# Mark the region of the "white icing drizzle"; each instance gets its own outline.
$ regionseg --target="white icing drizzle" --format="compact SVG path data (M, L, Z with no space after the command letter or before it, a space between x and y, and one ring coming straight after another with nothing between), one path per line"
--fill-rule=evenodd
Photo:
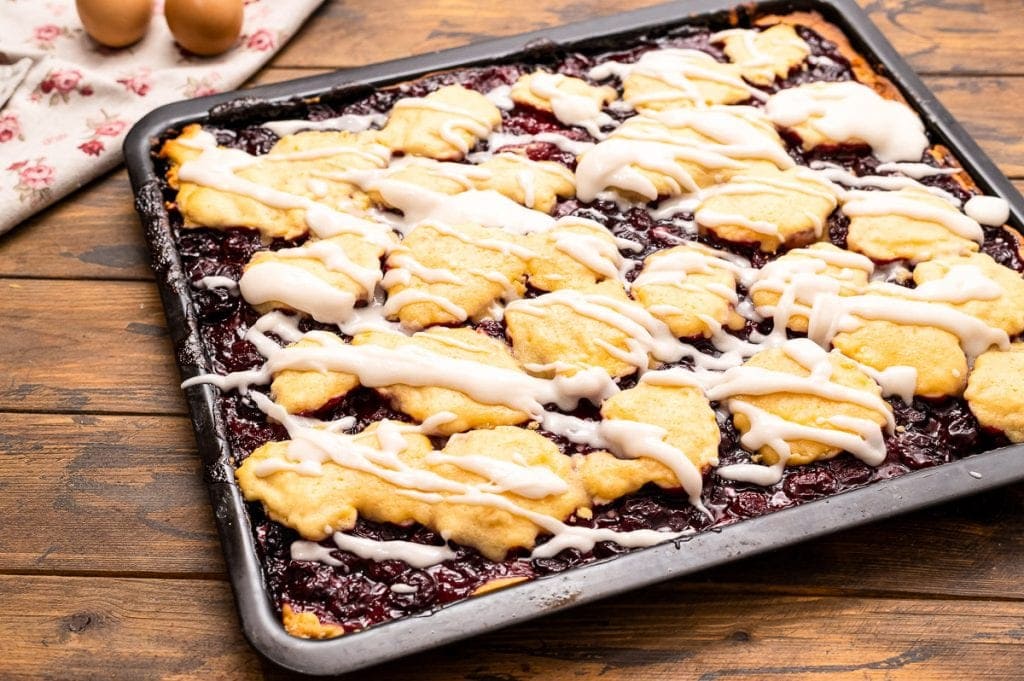
M407 248L403 247L403 252L392 252L388 260L389 269L382 279L382 284L387 290L396 285L408 285L414 276L426 283L440 283L463 284L464 280L457 276L452 270L445 268L430 268L420 263L409 253Z
M285 259L305 258L317 260L329 271L343 274L359 285L367 293L372 292L381 279L381 273L379 264L375 267L364 267L352 261L341 244L327 240L309 241L300 247L277 250L275 256Z
M570 92L560 87L566 80L565 75L536 72L530 75L529 88L533 94L548 101L556 118L564 124L585 128L594 138L603 138L602 127L613 124L615 120L601 110L599 102L587 96Z
M384 314L389 317L397 315L401 309L411 304L422 303L430 303L436 305L460 322L464 322L468 317L467 311L447 298L419 288L408 288L396 293L390 294L384 306Z
M458 555L447 546L435 546L404 541L387 541L368 539L336 531L331 537L338 548L354 554L362 558L375 561L392 560L400 560L415 568L423 569L454 558Z
M1004 198L989 196L972 196L964 206L964 210L968 217L983 225L990 226L1002 226L1009 220L1010 210L1008 202Z
M399 231L406 232L418 224L429 221L455 225L469 223L501 229L518 234L546 231L555 225L555 219L543 212L526 208L495 190L471 190L452 195L432 191L418 185L383 176L378 179L368 179L364 176L363 181L357 183L365 190L377 190L387 203L402 211L404 217L394 222Z
M923 124L915 112L904 104L883 98L870 88L854 81L830 83L814 83L781 90L768 98L764 111L772 122L784 128L791 128L804 124L809 125L830 141L837 142L861 141L868 144L879 159L885 162L906 161L918 161L929 145Z
M698 193L673 197L665 199L659 202L655 208L650 211L653 218L657 220L664 220L680 213L693 213L701 201L701 197Z
M817 171L822 177L845 186L855 188L872 187L891 191L906 188L912 188L924 191L947 200L953 205L959 207L961 203L956 196L938 187L927 186L910 177L873 175L857 176L838 165L823 161L812 161L810 167ZM886 166L923 165L926 164L881 164L879 170Z
M877 170L884 172L898 172L911 178L919 180L925 177L929 177L939 175L953 175L962 171L958 168L937 168L925 163L903 162L888 162L877 165Z
M290 560L319 562L331 566L339 566L343 563L331 555L334 549L322 546L315 542L303 540L296 540L290 546Z
M292 120L270 121L263 123L262 127L267 128L280 137L305 130L321 131L328 130L336 130L352 132L360 132L383 125L387 116L377 113L363 115L347 114L317 121L303 120Z
M463 154L467 153L472 145L459 132L465 132L476 138L486 138L493 128L490 121L486 118L469 109L427 98L414 98L410 97L400 99L392 106L392 112L401 109L415 109L435 112L451 115L440 126L438 133L442 140Z
M708 67L719 63L706 53L697 50L668 48L647 51L635 63L606 62L591 69L588 76L596 80L603 80L614 76L623 80L634 74L645 76L665 83L671 90L667 92L657 92L629 101L634 106L660 101L688 100L698 106L707 105L695 80L704 80L735 88L746 92L754 99L765 100L769 97L762 91L748 84L741 77Z
M354 156L370 162L378 167L383 167L387 165L391 155L390 148L376 143L364 146L346 145L337 145L280 153L270 153L256 158L260 161L271 162L281 162L315 160L340 155L347 155Z
M913 219L931 222L941 225L957 236L980 243L984 240L984 233L976 220L955 210L948 210L931 205L916 198L913 193L899 192L853 191L848 193L842 207L843 212L850 217L900 215Z
M910 404L913 400L917 382L917 369L909 366L891 366L880 371L870 366L855 362L862 371L878 383L884 396L896 396L901 398L905 404Z
M350 292L340 289L305 269L282 262L270 260L249 265L239 282L239 290L246 301L253 305L279 303L307 313L319 322L340 324L346 321L352 313L357 297Z
M763 130L764 121L745 107L717 107L705 110L675 110L634 117L618 128L609 139L604 140L580 158L576 172L577 195L583 200L591 200L606 188L611 187L633 192L649 200L658 199L658 187L641 170L659 173L670 186L670 194L697 194L702 190L684 163L689 162L704 168L719 169L740 169L744 167L743 161L756 160L768 161L783 169L793 167L794 163L770 130ZM694 136L674 133L678 129L692 130L710 141L705 141Z
M622 279L624 267L627 263L615 245L595 235L576 232L561 232L555 238L555 249L567 255L574 260L596 273L606 278L613 279ZM628 269L632 269L636 261L628 260Z
M477 474L489 480L491 484L483 488L488 491L499 493L507 491L529 499L541 499L548 496L562 494L569 490L568 484L561 478L547 467L537 465L531 466L524 463L515 463L480 455L451 456L440 452L431 452L425 460L430 464L448 464L469 472Z
M527 247L499 238L475 238L455 228L447 226L441 222L426 221L422 222L441 234L455 238L463 242L477 247L496 251L507 255L511 254L518 258L525 260L535 257L535 253Z

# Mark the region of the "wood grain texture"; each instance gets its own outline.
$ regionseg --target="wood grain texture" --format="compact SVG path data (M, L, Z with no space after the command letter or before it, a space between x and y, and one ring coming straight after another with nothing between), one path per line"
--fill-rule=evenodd
M190 424L184 417L126 417L120 416L13 414L0 414L0 509L5 520L0 525L0 572L71 572L151 574L224 574L221 552Z
M0 581L0 601L6 605L0 612L0 640L4 640L0 674L5 680L60 679L87 681L154 679L181 681L196 679L256 679L261 677L261 661L242 638L228 584L222 581L121 579L99 579L80 577L1 576Z
M727 679L868 680L959 680L963 678L1020 679L1016 660L1022 640L1022 603L814 597L782 597L757 593L674 593L664 585L572 611L375 669L373 679L399 679L409 669L423 670L416 677L423 680L444 679L526 681L530 679L573 678L612 680L636 679L722 681Z
M163 309L154 286L149 282L55 281L32 279L0 279L0 346L7 361L0 376L0 411L175 413L185 413L185 404L178 386L180 379L166 327Z
M763 679L783 675L788 679L877 679L896 680L945 679L959 681L968 669L970 678L1019 679L1019 649L1024 639L1024 603L1017 601L890 599L834 597L786 597L749 591L726 593L684 592L662 585L532 622L351 675L345 678L520 681L557 678L648 679ZM242 640L227 583L217 581L0 576L0 637L7 649L0 666L4 679L269 679L296 678L257 657Z

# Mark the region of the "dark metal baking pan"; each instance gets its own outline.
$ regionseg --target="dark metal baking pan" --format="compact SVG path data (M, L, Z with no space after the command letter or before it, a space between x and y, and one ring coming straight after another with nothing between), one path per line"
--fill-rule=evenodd
M327 674L354 670L587 602L840 530L990 489L1024 478L1024 446L1010 446L895 478L701 534L538 579L482 597L468 599L423 616L407 617L325 642L293 638L283 630L266 591L243 500L233 480L229 449L213 386L201 385L189 388L186 393L244 632L256 649L281 666L306 673ZM576 49L693 22L724 19L736 0L690 0L406 59L168 105L151 112L132 129L124 145L127 164L182 375L186 378L211 370L201 342L187 282L175 247L152 155L154 142L168 131L189 123L259 116L263 119L286 116L292 102L328 94L334 97L369 92L369 87L393 84L436 71L515 58L527 60L559 48ZM920 114L936 140L948 146L984 192L1006 198L1011 204L1011 225L1020 230L1024 216L1024 200L913 72L852 0L787 0L757 4L756 14L816 10L844 32L854 47L879 72L892 80Z

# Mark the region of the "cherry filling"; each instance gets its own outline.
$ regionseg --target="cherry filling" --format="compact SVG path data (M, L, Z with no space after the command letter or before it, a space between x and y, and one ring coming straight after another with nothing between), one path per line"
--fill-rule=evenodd
M767 488L726 480L711 472L706 474L702 501L710 515L700 512L680 490L664 490L651 486L593 510L593 518L571 518L568 523L620 531L653 529L677 532L709 530L920 469L941 464L1005 444L1005 439L982 430L962 399L890 401L898 428L887 440L887 459L874 468L845 453L831 460L786 469L780 482ZM247 507L269 591L277 608L289 603L298 612L314 612L324 623L337 623L350 632L413 613L422 613L465 598L495 580L527 579L550 574L629 551L611 542L600 542L587 554L571 548L549 558L532 559L522 550L497 563L484 558L473 549L454 545L455 558L422 570L394 560L374 562L335 548L332 553L339 566L290 559L290 545L300 537L294 531L268 518L258 503ZM227 289L199 285L205 277L227 277L237 282L253 253L265 247L255 230L182 229L180 214L171 210L171 219L186 274L193 285L193 305L213 370L220 374L258 368L264 360L244 335L260 314ZM621 209L612 202L583 203L573 198L559 203L554 215L592 218L637 247L622 253L636 260L691 239L745 256L758 268L775 257L707 235L696 235L691 213L656 219L644 208ZM354 102L333 103L328 96L303 111L313 121L342 114L386 113L400 96L419 96L451 82L484 92L512 83L535 66L509 64L445 72L388 90L376 91ZM628 51L561 55L543 63L553 71L584 78L591 67L609 59L632 61L654 47L681 47L703 50L723 61L724 56L705 28L683 27L659 38L641 39ZM288 438L284 428L267 420L250 396L229 392L218 397L236 464L264 443ZM815 81L851 79L850 65L833 44L803 26L798 31L813 50L806 69L795 71L770 90ZM354 416L353 433L383 419L409 420L369 388L358 388L312 415L327 421ZM515 135L553 132L579 141L591 139L584 130L563 126L551 114L522 106L503 112L503 132ZM789 139L790 154L801 163L826 160L860 175L878 174L878 162L865 148L835 147L803 153L797 139ZM351 534L375 540L402 540L438 546L444 543L438 534L417 524L403 527L359 519ZM269 129L249 124L214 129L219 143L255 154L265 154L278 139ZM986 228L982 251L1008 267L1024 272L1015 237L1002 228ZM720 465L750 461L730 418L719 408ZM575 168L575 157L549 142L535 142L520 146L532 160L551 160ZM836 211L828 221L828 240L845 248L848 220ZM935 175L922 181L966 200L971 195L949 175ZM504 324L492 320L475 323L476 331L508 343ZM591 448L545 432L568 455L589 453ZM581 419L600 419L598 407L585 403L569 413ZM772 330L770 320L736 332L742 338ZM708 340L692 343L704 353L718 353ZM301 329L336 329L303 319ZM278 240L269 245L275 249L299 244ZM620 380L622 389L635 385L635 376ZM267 393L267 385L252 388Z

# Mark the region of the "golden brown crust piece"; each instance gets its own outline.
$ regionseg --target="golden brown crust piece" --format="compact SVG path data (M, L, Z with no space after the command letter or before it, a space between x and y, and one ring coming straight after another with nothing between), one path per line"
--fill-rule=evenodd
M1007 351L993 349L979 356L976 360L964 395L971 410L982 425L1003 432L1011 442L1024 442L1024 343L1012 343Z
M839 431L845 430L828 421L835 416L851 417L873 421L881 425L886 424L886 415L852 402L842 402L806 393L780 392L759 395L737 395L736 399L790 422L806 426ZM834 351L827 356L833 370L829 382L876 396L882 394L879 386L850 359ZM760 351L743 365L799 376L809 376L811 372L786 354L782 346ZM811 440L787 440L791 451L787 465L800 465L837 456L841 450L834 446ZM736 412L730 400L734 423L741 433L747 433L751 427L750 419L744 414ZM779 454L768 444L757 450L763 462L774 465L779 459Z
M345 631L340 625L321 622L318 616L311 612L297 612L287 603L282 606L282 623L287 633L295 637L321 640L335 638L344 635Z

